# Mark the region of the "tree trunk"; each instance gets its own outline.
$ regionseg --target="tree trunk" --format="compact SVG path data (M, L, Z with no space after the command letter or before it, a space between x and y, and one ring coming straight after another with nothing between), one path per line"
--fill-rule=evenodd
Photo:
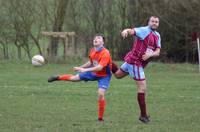
M20 61L21 59L21 46L17 46L18 58Z
M39 42L39 38L37 39L34 37L32 33L29 33L31 38L32 38L36 45L40 54L43 55L42 52Z
M62 30L63 25L66 12L66 9L68 4L68 0L59 0L59 1L57 9L54 23L53 28L53 32L61 32ZM57 52L59 40L60 39L56 37L52 37L51 39L50 54L50 55L53 59L53 57L57 56Z
M9 59L8 52L8 47L6 43L3 44L3 49L4 59Z
M26 44L26 50L29 60L31 61L32 56L31 58L31 56L30 49L28 44Z

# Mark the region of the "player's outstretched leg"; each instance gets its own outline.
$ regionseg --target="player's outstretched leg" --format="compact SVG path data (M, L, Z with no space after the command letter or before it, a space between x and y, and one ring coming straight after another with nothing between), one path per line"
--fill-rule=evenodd
M48 78L48 82L50 82L57 81L59 77L60 76L55 75L53 76L52 76Z
M115 77L115 78L120 79L128 75L128 71L125 72L122 68L118 68L118 66L114 63L112 61L112 72ZM122 67L124 65L123 63Z
M48 78L48 82L58 81L62 80L65 81L69 81L70 79L73 75L69 74L64 74L66 75L55 75Z

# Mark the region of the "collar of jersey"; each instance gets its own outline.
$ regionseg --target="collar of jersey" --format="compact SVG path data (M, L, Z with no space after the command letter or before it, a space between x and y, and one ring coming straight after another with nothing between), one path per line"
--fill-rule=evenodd
M149 27L151 26L147 26L150 31L154 31Z
M149 30L155 34L156 34L156 30L153 30L149 27L151 26L147 26Z
M96 50L94 51L98 52L102 51L104 47L105 46L102 46L94 49Z

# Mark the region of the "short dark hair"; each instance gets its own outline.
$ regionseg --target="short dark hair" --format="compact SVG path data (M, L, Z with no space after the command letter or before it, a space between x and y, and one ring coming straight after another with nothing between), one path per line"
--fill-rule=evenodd
M151 15L153 16L148 17L147 21L147 25L148 23L152 17L157 18L160 20L160 17L155 15Z
M101 36L102 37L104 42L105 42L105 38L103 34L96 34L95 37L97 36Z

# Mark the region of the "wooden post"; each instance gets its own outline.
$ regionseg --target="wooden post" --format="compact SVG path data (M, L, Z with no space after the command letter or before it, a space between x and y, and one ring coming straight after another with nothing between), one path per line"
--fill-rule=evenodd
M64 47L63 52L64 56L63 54L64 60L65 60L67 56L67 49L69 48L67 48L69 45L69 37L72 37L72 45L74 45L74 40L75 32L42 32L42 35L49 37L50 37L50 39L53 37L57 37L62 39L63 41L63 49ZM51 48L53 47L49 46L48 47L47 51L48 55L47 56L51 58L52 58L51 55L51 50L52 52Z
M199 74L200 72L200 47L199 42L199 38L198 36L197 41L198 53L199 65Z
M68 36L66 36L64 42L64 60L66 60L67 54L67 50L68 40Z
M75 36L71 36L71 43L76 54L76 52L75 39Z

